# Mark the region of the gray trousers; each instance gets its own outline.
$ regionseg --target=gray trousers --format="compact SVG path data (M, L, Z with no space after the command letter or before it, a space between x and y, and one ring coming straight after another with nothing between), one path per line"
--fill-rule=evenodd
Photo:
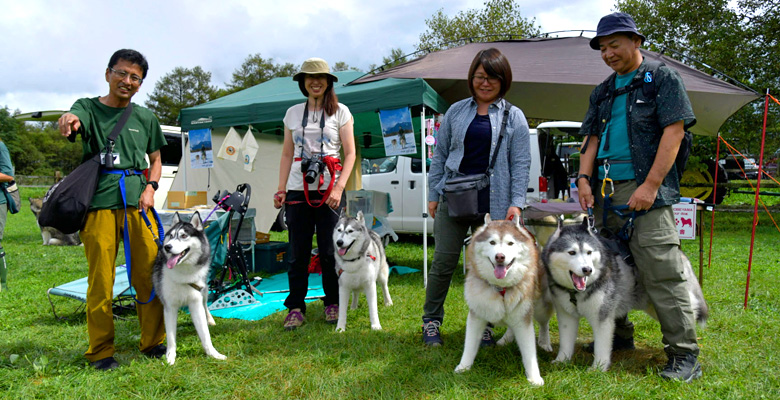
M428 276L423 318L443 321L444 313L444 304L450 285L452 276L457 266L463 246L463 242L468 236L469 227L474 231L485 222L482 218L466 221L457 220L449 217L446 201L440 201L437 210L434 220L434 231L435 249L433 261Z
M637 217L634 222L635 225L629 246L639 271L639 275L657 312L663 337L666 353L691 353L698 354L699 350L697 343L694 314L690 301L683 270L682 253L672 207L666 206L654 209L643 215ZM637 187L635 180L615 185L615 191L611 199L612 205L625 205ZM607 228L616 233L627 221L611 210L607 213ZM615 333L627 339L633 331L633 325L626 319L621 323L618 319ZM599 189L595 194L597 206L595 210L596 226L601 227L603 219L603 199Z

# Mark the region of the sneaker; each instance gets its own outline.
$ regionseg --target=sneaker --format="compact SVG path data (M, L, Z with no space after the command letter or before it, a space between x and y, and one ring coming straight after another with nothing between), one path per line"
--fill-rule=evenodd
M97 370L106 371L112 370L119 367L119 363L112 357L108 357L90 363L90 367L91 366Z
M614 337L613 335L612 351L634 350L635 348L633 337L626 339L615 335ZM584 352L590 353L594 353L595 343L591 342L586 344L582 346Z
M431 347L437 347L443 344L440 333L439 328L441 326L441 322L437 320L430 319L424 318L422 327L423 339L424 344Z
M700 363L698 363L697 356L691 353L684 354L669 354L669 358L667 363L663 370L658 374L663 378L669 380L675 380L687 383L702 376L702 372Z
M493 337L494 332L491 326L487 326L482 335L480 346L481 347L492 347L496 345L496 342Z
M303 325L305 319L303 315L300 310L296 308L289 311L289 312L284 321L284 326L285 330L290 331L295 329Z
M162 344L158 344L158 345L147 351L142 354L146 355L148 357L157 359L160 358L165 355L167 351L167 347L166 346Z
M330 305L326 306L324 311L325 317L325 322L329 324L336 324L338 321L339 305L335 304Z

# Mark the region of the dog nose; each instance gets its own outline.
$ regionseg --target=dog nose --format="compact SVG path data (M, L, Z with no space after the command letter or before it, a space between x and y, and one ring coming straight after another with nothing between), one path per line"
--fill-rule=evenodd
M592 267L587 266L582 268L582 271L585 276L589 276L593 271Z
M170 251L172 247L172 245L168 244L164 246L164 248L166 251Z
M505 261L505 255L502 253L498 253L497 255L496 253L495 259L497 263L504 263Z
M338 246L342 246L343 244L343 240L339 239L339 241L338 239L336 243Z

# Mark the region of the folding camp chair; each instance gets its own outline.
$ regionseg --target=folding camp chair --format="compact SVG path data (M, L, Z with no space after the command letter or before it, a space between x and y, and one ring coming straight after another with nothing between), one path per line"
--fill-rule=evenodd
M120 315L127 311L134 309L134 301L133 296L135 293L134 289L129 285L125 265L116 267L116 275L113 288L112 308L114 311L114 318L123 319ZM88 276L80 279L47 289L47 297L50 303L55 318L62 319L66 317L59 316L56 311L52 296L61 296L77 300L82 303L73 312L79 312L85 308L86 304L86 294L88 286Z
M231 194L226 190L214 196L213 201L217 204L212 212L220 208L226 212L207 226L205 230L212 250L212 261L209 279L209 301L214 300L208 309L212 310L255 303L254 292L261 294L255 286L260 283L261 278L255 278L251 283L248 276L247 263L242 246L238 241L238 236L246 214L251 195L251 188L249 184L245 183L237 186L236 191ZM230 225L235 212L240 216L235 230L231 229ZM231 237L231 232L236 232Z

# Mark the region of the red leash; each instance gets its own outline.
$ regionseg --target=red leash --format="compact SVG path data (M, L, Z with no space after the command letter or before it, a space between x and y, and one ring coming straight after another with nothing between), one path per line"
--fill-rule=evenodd
M322 199L312 201L319 204L315 206L309 198L308 182L303 181L304 189L304 195L306 199L306 203L312 207L317 208L325 204L325 201L331 192L335 181L335 171L342 171L342 166L338 158L330 156L324 156L323 160L331 177L329 185L325 192L323 193L319 191L319 187L324 183L324 179L323 174L320 174L317 192L322 195ZM300 201L290 201L285 204L300 204ZM302 161L302 158L299 157L294 159L294 161Z

